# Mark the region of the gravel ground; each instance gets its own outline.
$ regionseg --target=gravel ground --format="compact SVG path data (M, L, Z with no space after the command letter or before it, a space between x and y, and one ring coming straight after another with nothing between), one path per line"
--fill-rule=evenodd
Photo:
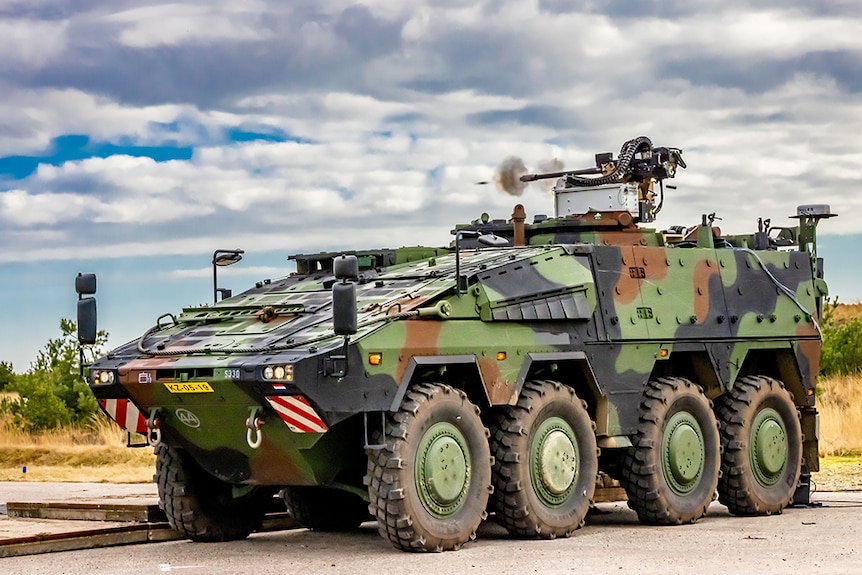
M812 474L812 490L841 492L846 491L862 491L862 458L843 458L821 462L821 471Z

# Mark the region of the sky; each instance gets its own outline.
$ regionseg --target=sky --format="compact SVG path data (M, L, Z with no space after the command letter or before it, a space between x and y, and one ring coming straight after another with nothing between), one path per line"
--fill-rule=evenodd
M532 184L517 198L493 186L495 170L509 156L519 157L532 171L555 160L570 169L592 167L595 152L618 151L623 141L646 134L655 144L682 148L688 168L678 174L656 226L698 224L702 214L715 212L724 232L754 232L759 216L788 227L798 204L827 203L840 216L820 224L820 249L832 295L847 303L862 300L860 209L862 106L862 9L857 0L658 0L646 3L623 0L252 0L246 1L0 0L0 358L24 372L48 339L59 336L59 318L75 318L74 276L80 271L98 274L99 327L110 332L110 347L138 337L163 314L212 301L212 252L217 249L245 249L244 260L220 271L220 285L235 291L292 272L288 254L346 249L449 244L452 225L488 214L508 219L515 203L523 203L529 216L554 213L548 190Z

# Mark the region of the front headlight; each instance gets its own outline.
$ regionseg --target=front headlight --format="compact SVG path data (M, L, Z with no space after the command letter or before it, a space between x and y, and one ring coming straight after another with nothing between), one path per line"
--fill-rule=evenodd
M267 380L293 381L293 364L285 364L283 365L268 366L263 369L263 378Z
M112 384L115 382L115 373L111 370L96 370L93 374L93 384L103 385Z

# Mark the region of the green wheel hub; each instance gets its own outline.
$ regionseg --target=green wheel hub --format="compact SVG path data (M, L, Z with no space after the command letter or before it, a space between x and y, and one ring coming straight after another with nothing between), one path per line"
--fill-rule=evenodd
M699 424L691 412L681 411L672 415L667 424L662 439L662 467L669 486L674 493L681 496L691 493L697 486L702 476L705 462L705 449L703 435Z
M781 478L789 460L789 446L786 428L783 420L777 411L771 408L766 408L757 413L753 421L749 452L752 468L756 481L763 486L771 486L776 484Z
M440 518L449 517L460 509L469 488L471 472L470 467L470 451L464 436L457 427L447 422L438 422L431 426L421 437L418 448L414 476L418 494L422 504L430 513Z
M538 425L530 448L530 463L531 479L535 492L543 503L551 507L559 506L566 502L576 487L579 470L579 452L577 440L571 426L564 420L558 417L550 417Z

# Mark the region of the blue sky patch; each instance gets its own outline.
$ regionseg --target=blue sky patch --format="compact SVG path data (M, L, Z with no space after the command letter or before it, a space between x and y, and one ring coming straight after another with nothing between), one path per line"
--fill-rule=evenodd
M226 135L229 142L236 143L259 141L274 143L292 142L301 143L313 143L313 140L289 134L277 128L273 128L266 126L254 130L237 127L228 129Z
M95 157L106 158L115 155L125 155L137 157L148 157L157 162L173 160L189 160L192 156L192 146L150 146L122 145L106 142L93 142L88 135L61 135L51 140L51 144L44 154L28 156L9 156L0 158L0 175L10 176L15 179L23 179L34 173L40 164L59 166L68 161L77 161Z
M158 163L173 160L191 160L194 147L190 145L182 145L172 138L167 139L160 145L146 146L134 144L130 138L121 138L118 143L94 141L88 135L78 134L69 134L53 138L47 149L41 154L0 157L0 175L13 179L23 179L33 174L40 164L58 166L70 161L77 161L93 158L105 158L115 155L124 155L136 157L149 157ZM258 141L273 143L287 142L314 143L309 139L289 134L280 129L265 126L254 129L246 129L239 127L229 128L224 131L224 141L228 143L240 143ZM152 123L164 131L165 135L178 134L182 131L180 122ZM199 133L203 140L207 139L202 129Z

